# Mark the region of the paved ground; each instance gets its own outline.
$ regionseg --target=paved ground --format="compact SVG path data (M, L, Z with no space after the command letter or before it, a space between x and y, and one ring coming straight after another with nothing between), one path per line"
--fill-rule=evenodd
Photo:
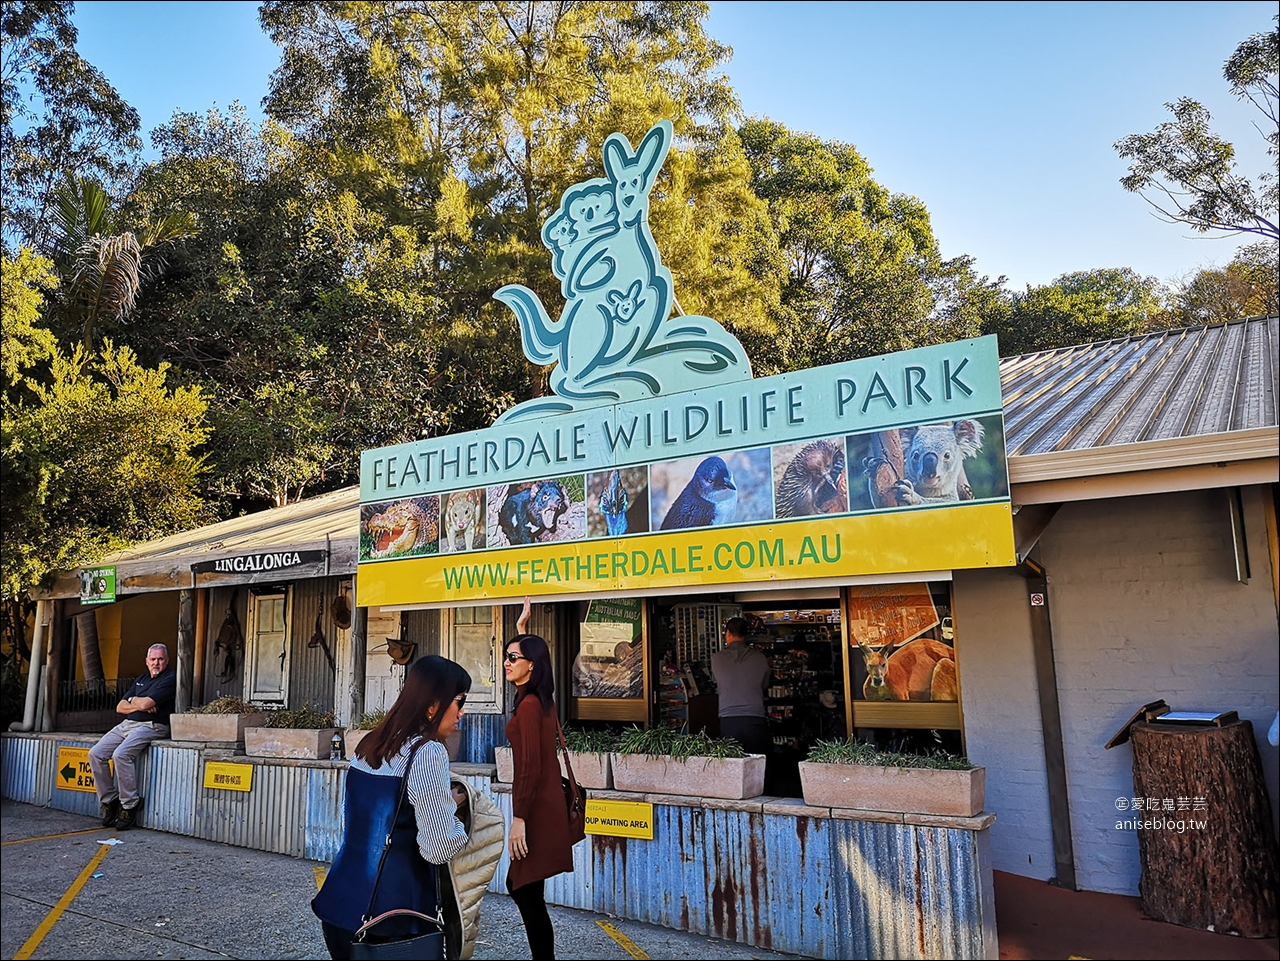
M0 957L46 959L283 959L328 958L318 925L308 906L324 864L148 830L118 832L99 828L94 818L6 801L0 802L0 833L4 844L0 867ZM577 910L551 907L560 959L625 959L631 957L663 959L789 959L794 957ZM516 911L508 896L486 896L476 960L529 958L529 949ZM598 921L613 925L629 946L610 936ZM98 843L115 838L122 842L111 846Z

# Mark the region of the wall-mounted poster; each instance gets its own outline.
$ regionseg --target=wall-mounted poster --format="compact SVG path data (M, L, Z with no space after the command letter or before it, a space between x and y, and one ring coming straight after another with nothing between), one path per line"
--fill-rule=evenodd
M435 495L423 495L394 501L361 505L360 513L360 561L419 557L436 554L439 549L439 497Z
M641 600L634 598L590 600L586 614L580 625L580 647L572 672L572 695L581 698L642 698L644 677Z
M580 540L586 536L586 510L584 478L580 474L495 486L488 489L488 524L487 535L489 547L524 546L550 542Z
M938 599L928 583L850 587L848 591L848 628L851 647L856 647L862 657L851 660L854 699L872 701L916 701L955 702L959 695L947 586L940 585Z

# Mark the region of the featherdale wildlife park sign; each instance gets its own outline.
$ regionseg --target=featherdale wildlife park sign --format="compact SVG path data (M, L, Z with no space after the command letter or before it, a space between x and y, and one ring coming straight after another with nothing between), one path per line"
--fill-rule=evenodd
M714 319L674 314L673 283L648 227L649 193L671 143L671 125L662 120L633 149L624 136L612 134L602 149L606 176L571 186L542 232L565 303L555 320L529 288L509 284L494 295L514 312L528 359L551 367L552 394L511 407L488 429L363 452L361 465L360 572L362 602L382 606L440 606L492 598L610 595L728 584L738 586L1015 564L996 342L993 336L755 379L744 350Z

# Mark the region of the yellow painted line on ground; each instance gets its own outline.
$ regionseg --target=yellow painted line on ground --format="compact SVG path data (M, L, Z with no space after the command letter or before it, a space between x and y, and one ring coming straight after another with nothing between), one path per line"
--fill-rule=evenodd
M30 958L61 915L71 903L89 878L111 850L111 845L102 845L99 850L33 933L14 956L14 961L25 961Z
M106 829L103 828L95 828L68 832L18 839L1 842L0 846L6 846L43 840L74 836L89 833L95 833Z
M321 888L327 876L327 868L323 866L317 866L313 868L317 890Z
M650 959L649 955L640 948L610 922L599 920L595 923L632 957L636 959Z

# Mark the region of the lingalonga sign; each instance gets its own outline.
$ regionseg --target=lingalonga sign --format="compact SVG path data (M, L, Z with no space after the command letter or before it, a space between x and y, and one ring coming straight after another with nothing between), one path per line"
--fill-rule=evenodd
M291 551L262 552L225 557L191 564L192 573L250 573L276 571L312 564L323 563L326 557L326 552L322 550L306 551Z
M550 367L554 395L517 404L487 429L366 451L361 462L360 571L362 602L384 606L447 606L461 601L537 596L607 595L633 591L1011 565L1015 564L996 341L986 337L757 379L739 343L710 317L674 316L673 284L648 227L649 193L670 147L672 126L662 120L633 148L621 134L610 135L601 152L606 176L573 185L541 232L566 304L554 321L532 289L509 284L494 295L515 313L527 358Z

